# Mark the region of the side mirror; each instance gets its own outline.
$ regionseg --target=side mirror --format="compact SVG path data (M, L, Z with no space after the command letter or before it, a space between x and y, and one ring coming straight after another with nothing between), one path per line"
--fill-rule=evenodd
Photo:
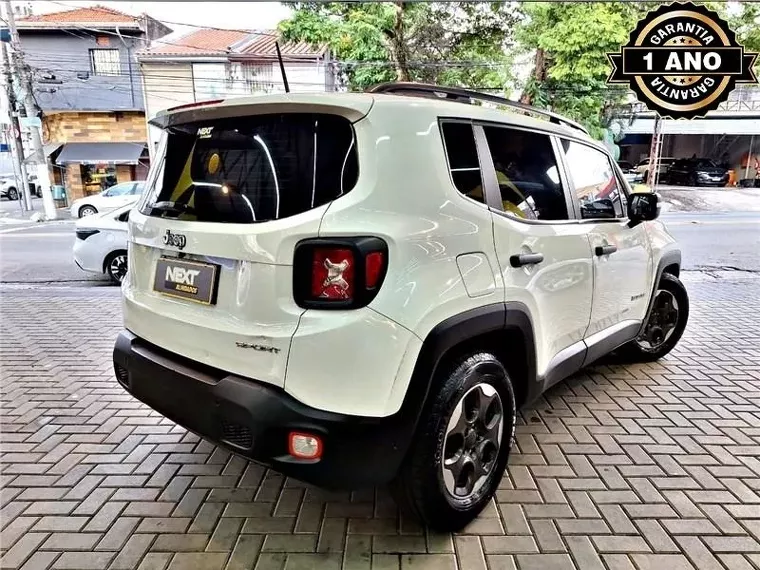
M634 193L630 195L628 203L628 218L632 224L637 224L644 221L648 221L656 219L660 213L659 195L653 192L642 192L640 193Z
M609 197L596 200L587 202L581 205L581 215L583 219L608 218L617 218L613 201Z

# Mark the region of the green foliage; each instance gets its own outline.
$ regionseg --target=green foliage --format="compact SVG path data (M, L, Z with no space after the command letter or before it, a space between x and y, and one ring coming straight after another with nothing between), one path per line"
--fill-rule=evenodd
M368 63L388 61L388 55L383 36L383 30L392 29L393 9L391 5L384 3L350 4L337 2L331 3L309 2L297 4L291 18L280 23L280 31L285 39L295 41L302 40L318 45L328 45L336 59L342 61L357 62L357 65L349 64L342 67L345 76L344 80L351 86L364 86L383 81L388 81L394 77L394 69L386 65L376 65Z
M298 2L291 17L279 25L284 38L328 45L339 62L339 79L352 90L361 90L374 84L397 79L403 71L411 80L508 92L516 87L513 74L515 55L539 52L538 67L521 88L524 99L539 107L548 108L582 122L596 138L602 138L626 99L627 88L605 84L611 68L606 53L616 51L627 42L638 21L659 4L641 1L604 2ZM702 2L727 18L748 50L760 51L760 3L743 2L735 10L720 2Z
M306 41L328 45L339 62L340 78L350 89L361 90L376 83L397 79L399 67L404 67L412 80L475 87L507 87L512 78L512 59L509 51L511 32L517 12L511 3L450 3L394 2L330 3L308 2L295 4L293 15L279 25L285 39ZM396 35L395 21L399 5L401 10L403 39L401 49L406 59L405 66L394 51Z
M616 51L627 42L636 22L647 9L641 2L543 2L523 4L526 19L519 28L517 37L524 48L544 51L546 80L539 82L533 76L525 87L533 105L550 108L584 123L595 137L600 138L608 125L615 108L626 94L625 88L618 88L605 84L611 68L606 53Z
M753 52L760 52L760 3L750 2L742 2L737 7L739 13L730 14L728 18L730 25L737 35L739 42L743 44L746 50ZM757 73L758 69L757 62L755 68Z

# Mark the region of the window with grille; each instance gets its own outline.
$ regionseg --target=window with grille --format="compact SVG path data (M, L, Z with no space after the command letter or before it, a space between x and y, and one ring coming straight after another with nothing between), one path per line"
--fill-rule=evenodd
M271 63L259 64L249 64L247 63L242 66L243 74L247 87L250 93L270 93L274 90L273 75L273 66Z
M94 75L98 75L113 76L120 75L120 58L118 49L90 49L92 71Z

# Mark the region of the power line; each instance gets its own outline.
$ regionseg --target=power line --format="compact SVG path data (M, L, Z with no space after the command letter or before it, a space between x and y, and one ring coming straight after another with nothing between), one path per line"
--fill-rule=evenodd
M39 67L49 61L52 67L47 69L36 67L39 72L64 72L93 74L91 68L83 69L60 68L61 63L69 63L72 67L85 62L87 58L75 52L51 52L40 51L28 55ZM443 70L505 68L511 63L506 56L504 60L493 61L483 60L469 60L411 61L407 64L413 70L438 69ZM165 97L159 94L177 95L177 91L171 89L182 84L192 87L193 93L207 93L214 97L220 90L225 97L227 89L202 88L190 78L184 78L168 75L151 73L145 74L143 69L142 76L160 80L165 84L160 88L153 87L147 90L150 95L172 101L177 101L172 97ZM335 66L343 73L358 68L383 68L392 67L395 63L385 60L354 61L348 60L335 60L326 62ZM608 92L623 92L620 88L603 86L598 88L555 87L543 90L551 95L564 93L589 94ZM257 30L213 27L165 20L156 20L165 24L185 26L195 28L229 31L272 37L280 35ZM71 89L71 85L57 88L63 96L64 91L97 90L105 89L102 85L84 83ZM201 84L222 86L232 88L237 81L225 78L209 78L203 80ZM112 35L122 39L123 35L112 31L86 26L71 26L76 30L92 33ZM505 85L482 87L477 89L502 91L506 86L517 89L526 85L515 81L508 81ZM182 43L183 36L172 41L156 39L155 43L184 47L188 47L188 43ZM111 86L108 90L117 93L132 93L133 89L125 84ZM176 61L161 61L162 65L186 66L195 62L178 60ZM121 69L118 73L109 77L140 78L140 73L123 73ZM291 82L295 85L312 86L324 88L324 82ZM233 55L226 50L214 50L208 49L208 53L227 57ZM143 59L138 55L137 60L144 66L150 65L150 57ZM280 86L280 82L264 79L261 83ZM52 3L71 9L76 7L51 0ZM68 31L73 37L78 37L74 32Z
M201 29L236 32L280 39L280 33L273 33L269 31L246 28L226 28L158 19L154 19L164 24L175 25ZM480 65L493 66L509 65L508 61L500 61L482 62L482 60L463 61L459 60L444 60L439 62L419 61L407 61L408 65L446 66L450 64L456 64L464 66ZM358 65L393 66L393 62L385 60L331 60L347 65ZM163 39L152 39L150 43L158 43L178 47L190 48L194 49L198 46L192 46L180 41L188 35L170 41ZM71 25L76 29L117 36L121 39L122 35L112 31L89 27ZM245 54L209 48L205 51L197 54L232 55L245 57ZM71 9L78 7L53 0L47 0L51 3ZM289 56L294 61L303 59L296 56L283 55L283 60L288 61ZM160 57L161 53L156 53L156 57ZM150 57L149 53L144 56Z
M628 92L624 87L601 85L597 87L557 86L545 86L543 90L550 93L561 92L577 93L614 92ZM170 84L179 85L193 85L193 79L189 77L180 77L173 75L154 73L142 74L145 79L158 79ZM74 73L88 73L93 77L119 77L126 78L130 77L129 73L118 73L106 75L100 75L92 74L91 70L82 68L67 68L58 68L56 71ZM195 83L196 87L200 83L206 83L224 85L233 85L237 82L242 84L246 81L242 79L212 78L205 78L199 81L196 77ZM290 83L296 85L323 86L324 82L291 81ZM109 87L102 85L82 83L81 87L88 86L99 89L108 89L116 86ZM280 85L281 81L274 79L262 79L260 83ZM527 82L510 81L509 85L516 87L525 87ZM503 89L503 86L485 88L490 90ZM45 69L34 67L36 71L41 72ZM139 77L138 73L132 73L132 77ZM148 90L153 91L153 88Z
M502 67L511 65L511 60L444 60L435 61L423 60L411 60L406 63L410 66L429 67ZM83 61L89 58L80 52L68 52L36 50L27 54L29 59L49 59L52 64L63 61ZM321 65L331 64L349 66L386 67L392 67L396 63L386 60L348 60L333 59L329 60L320 60ZM162 61L156 63L172 65L186 65L193 63L191 58L194 54L201 59L205 54L200 53L187 55L177 54L156 57ZM246 64L245 54L225 53L225 56L235 56L233 63ZM305 59L301 57L283 55L284 62L304 63ZM152 64L152 58L138 54L136 58L139 63ZM276 58L270 55L265 62L275 62ZM178 56L176 60L172 61L165 60L172 55ZM262 61L262 57L257 57L256 61ZM239 61L237 55L243 56Z

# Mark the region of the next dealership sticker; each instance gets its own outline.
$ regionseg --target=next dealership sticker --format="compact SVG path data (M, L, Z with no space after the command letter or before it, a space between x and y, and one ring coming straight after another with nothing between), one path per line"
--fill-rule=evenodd
M744 47L737 42L735 34L717 13L704 7L690 3L673 3L648 13L631 34L629 42L617 53L607 54L614 68L608 79L608 83L627 83L647 107L664 117L689 119L703 116L726 100L737 83L753 83L758 82L752 67L758 54L745 52Z

